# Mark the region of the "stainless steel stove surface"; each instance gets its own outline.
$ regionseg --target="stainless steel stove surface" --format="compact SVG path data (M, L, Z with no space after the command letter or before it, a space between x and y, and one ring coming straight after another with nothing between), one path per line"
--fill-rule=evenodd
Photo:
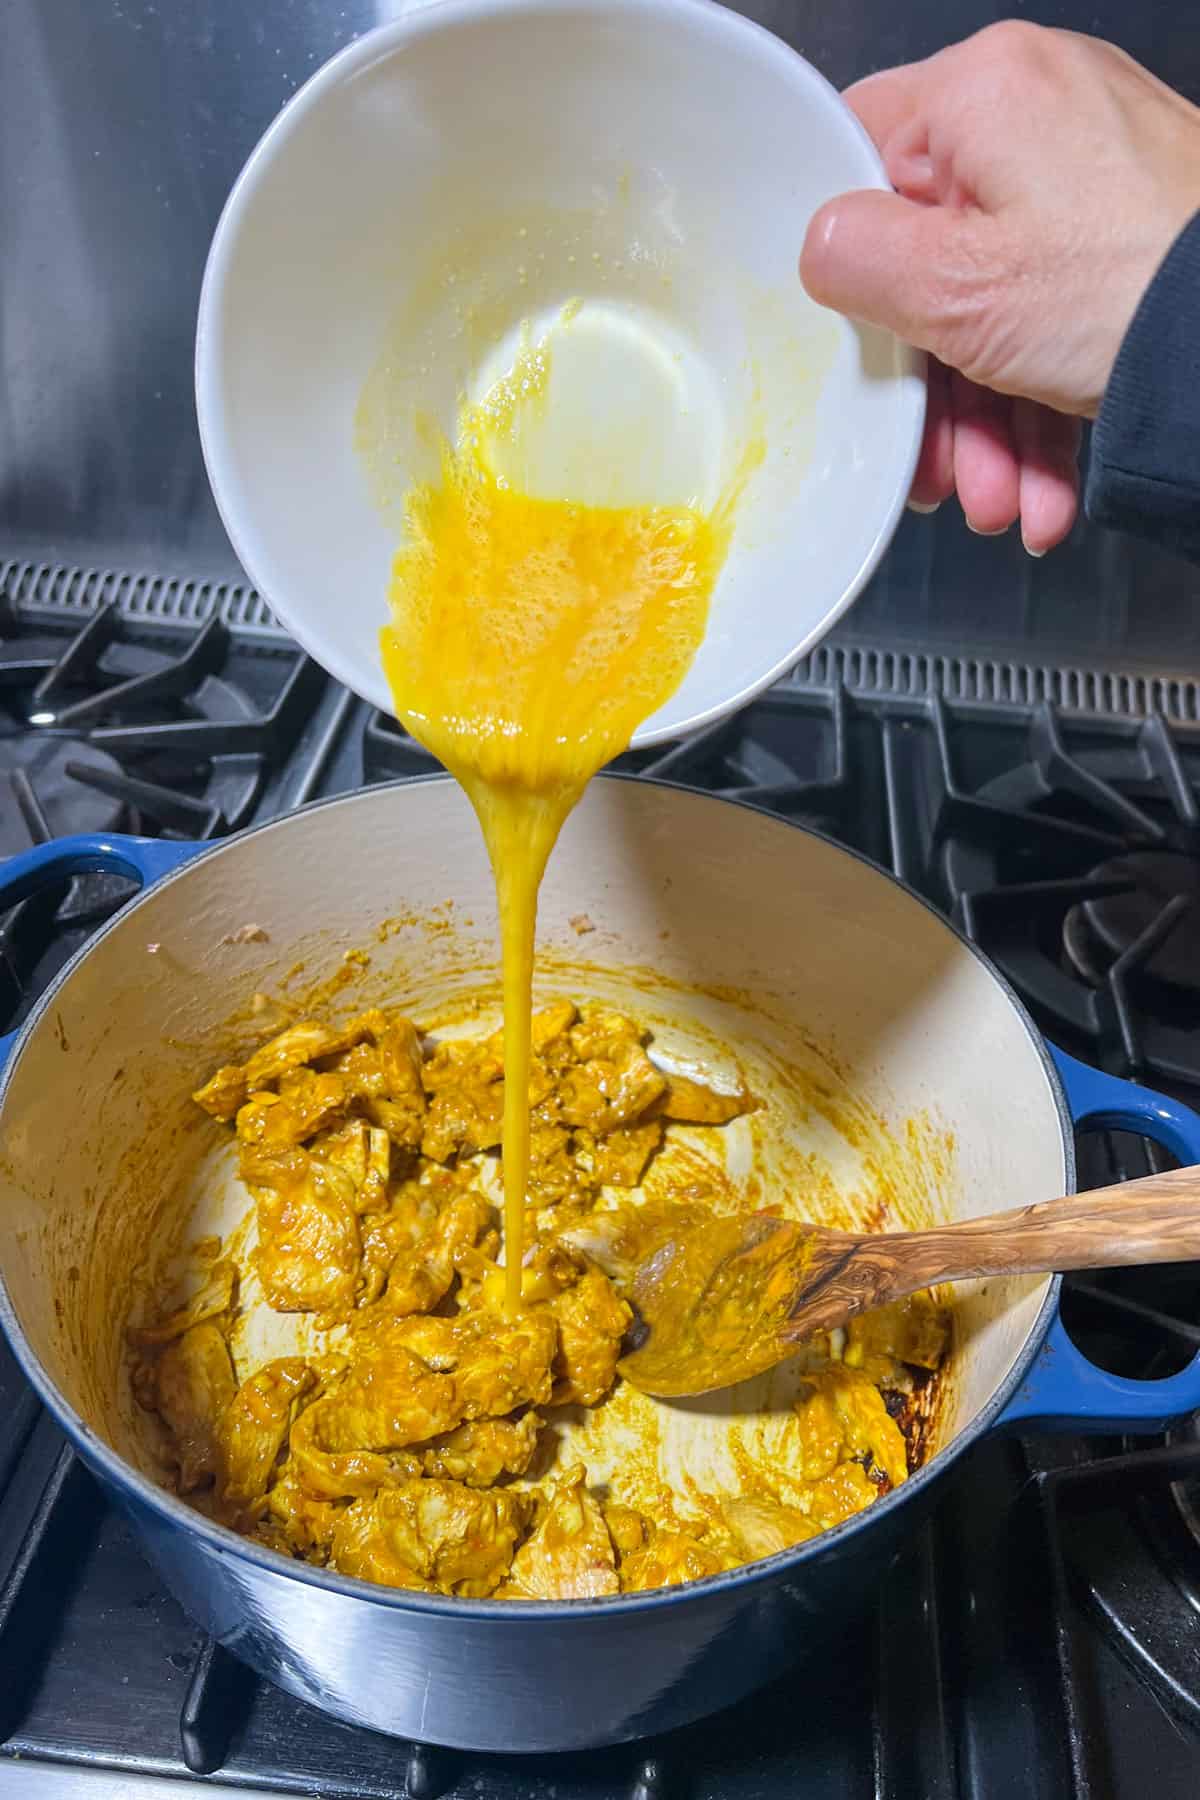
M339 1725L258 1680L190 1625L0 1351L0 1793L137 1796L197 1791L497 1800L757 1800L802 1794L808 1799L1029 1800L1191 1799L1200 1787L1200 1430L1193 1424L1149 1448L1076 1439L985 1442L963 1460L936 1513L881 1588L875 1613L798 1676L670 1740L568 1758L503 1760L430 1750ZM1115 685L1101 678L824 652L741 716L666 751L621 759L627 770L753 801L856 847L930 897L998 961L1049 1033L1078 1056L1200 1101L1200 723L1188 684ZM211 838L319 796L429 769L431 760L394 725L330 684L242 592L144 593L118 582L120 605L70 604L70 580L44 605L22 578L0 602L0 856L64 831L97 828ZM1200 1342L1200 1277L1187 1266L1072 1280L1064 1309L1070 1329L1108 1366L1142 1377L1178 1369ZM19 1023L30 1000L129 890L111 878L83 877L0 918L0 1033ZM1089 1183L1145 1172L1152 1154L1140 1140L1094 1134L1080 1146Z

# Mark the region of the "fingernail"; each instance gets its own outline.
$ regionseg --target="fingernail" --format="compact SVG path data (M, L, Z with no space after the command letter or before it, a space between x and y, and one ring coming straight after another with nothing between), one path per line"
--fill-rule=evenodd
M1028 555L1032 558L1037 559L1044 557L1046 553L1046 549L1034 549L1022 538L1023 547Z
M990 531L984 531L973 525L968 518L966 522L970 531L974 534L986 538L994 538L1004 535L1009 527L1003 527Z
M936 513L942 502L924 503L911 499L907 503L908 509L915 514L925 516Z

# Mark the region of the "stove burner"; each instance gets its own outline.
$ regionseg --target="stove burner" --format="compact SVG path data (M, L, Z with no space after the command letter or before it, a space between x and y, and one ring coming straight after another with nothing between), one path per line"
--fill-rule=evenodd
M942 782L936 828L948 898L969 935L996 958L1044 1026L1066 1046L1089 1047L1112 1072L1164 1082L1197 1080L1200 1067L1195 1038L1195 1004L1200 985L1200 757L1159 719L1090 734L1080 726L1066 745L1059 718L1046 706L1031 715L1025 759L970 790L958 783L946 708L933 703Z
M63 830L108 829L119 819L131 829L167 832L194 838L219 836L246 823L262 793L268 769L288 750L309 716L325 679L308 658L297 654L283 683L273 682L270 702L263 708L225 674L234 646L229 629L214 616L197 627L148 637L112 604L95 612L71 638L50 633L21 635L19 614L6 614L6 625L18 631L0 644L0 744L45 735L72 749L40 762L37 750L17 749L52 836ZM60 797L76 784L80 790L67 805ZM82 789L98 797L89 805Z
M1082 903L1069 907L1063 919L1062 932L1063 949L1070 963L1083 980L1094 990L1103 986L1110 960L1102 956Z
M221 836L249 821L270 775L280 768L307 725L324 687L324 675L302 654L248 656L218 619L155 629L127 617L113 605L97 610L74 632L30 626L0 593L0 858L61 835L118 829L199 839ZM40 893L0 918L0 1031L18 1022L28 1002L83 940L85 929L102 921L131 896L131 884L117 877L89 874Z
M1118 959L1140 941L1173 902L1174 927L1143 963L1144 974L1200 997L1200 860L1164 851L1145 851L1104 863L1094 873L1095 878L1122 884L1116 891L1082 902L1081 912L1111 958Z
M77 737L28 731L15 736L0 735L0 793L10 789L14 804L0 804L0 858L25 850L32 841L81 832L116 830L125 809L119 800L104 801L88 791L102 780L112 784L119 780L122 770L114 758ZM76 769L86 771L86 784L75 774Z

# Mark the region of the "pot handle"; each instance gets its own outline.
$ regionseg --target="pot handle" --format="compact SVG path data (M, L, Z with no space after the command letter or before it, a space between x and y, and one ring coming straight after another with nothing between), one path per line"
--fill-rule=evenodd
M1151 1433L1170 1421L1200 1409L1200 1352L1179 1373L1162 1379L1136 1380L1110 1374L1096 1366L1074 1345L1057 1314L1025 1381L1001 1416L1001 1427L1078 1428L1090 1432ZM1158 1141L1185 1164L1200 1163L1200 1115L1153 1091L1090 1068L1051 1045L1050 1050L1076 1126L1085 1124L1134 1132Z
M83 834L56 839L0 862L0 916L41 889L71 876L87 873L105 873L122 876L146 888L209 847L206 843L173 841L116 834ZM0 1065L1 1069L20 1035L19 1030L0 1037Z

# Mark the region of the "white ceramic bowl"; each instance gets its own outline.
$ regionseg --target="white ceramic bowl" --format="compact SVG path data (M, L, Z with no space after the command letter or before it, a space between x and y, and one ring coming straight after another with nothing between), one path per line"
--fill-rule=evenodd
M591 473L603 490L571 498L711 498L756 433L767 456L747 487L704 644L679 692L640 730L639 745L665 740L735 709L786 670L845 610L875 567L902 513L919 443L925 398L919 359L889 337L854 328L806 300L795 269L807 221L821 201L847 188L886 185L875 150L834 91L803 59L758 26L705 0L442 0L368 33L318 71L265 133L234 188L213 240L201 298L196 361L198 416L210 480L230 539L249 576L286 626L332 674L377 706L390 703L377 648L405 486L429 467L429 436L418 416L452 433L460 394L480 395L511 354L524 319L538 332L569 300L582 302L571 328L578 459L565 487Z

